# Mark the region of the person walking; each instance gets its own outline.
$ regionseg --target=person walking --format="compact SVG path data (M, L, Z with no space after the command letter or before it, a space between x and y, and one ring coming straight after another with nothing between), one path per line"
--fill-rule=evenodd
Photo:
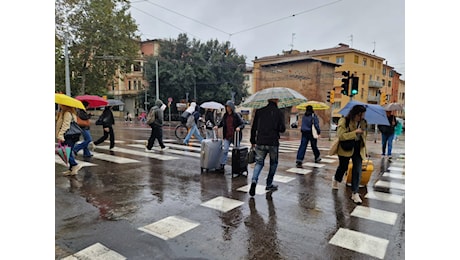
M362 201L358 192L361 179L362 169L362 162L366 157L367 122L364 118L366 109L363 105L354 105L346 117L343 117L339 120L338 125L337 135L340 141L352 140L353 145L350 150L345 150L339 143L338 151L339 165L332 180L332 189L338 190L338 185L342 180L344 175L348 169L349 160L351 159L353 164L352 171L352 180L351 184L352 194L351 199L357 204L361 204Z
M250 140L252 148L255 148L255 165L253 173L252 180L249 192L250 196L254 196L259 176L260 173L264 165L264 161L267 154L269 154L270 164L268 175L266 181L266 186L265 190L270 191L276 191L279 187L273 184L273 179L278 165L279 143L280 133L284 133L286 130L283 112L277 107L278 99L269 99L267 106L256 110L251 130Z
M390 125L378 125L378 129L380 130L382 137L382 152L381 156L384 157L385 155L386 149L388 145L388 148L387 155L389 159L392 159L392 146L393 142L396 123L396 119L394 115L391 114L391 111L386 111L386 114Z
M112 111L111 110L111 106L106 106L103 112L99 118L96 122L96 125L102 125L103 129L103 136L94 142L94 145L98 145L103 142L110 136L110 145L109 147L111 151L114 148L115 142L114 132L112 127L115 123Z
M146 143L146 152L150 152L152 148L156 138L158 141L159 145L161 149L161 152L169 148L165 146L163 142L163 132L162 128L164 123L163 121L164 115L163 111L165 106L161 100L156 100L155 105L151 108L147 117L147 122L151 121L150 117L154 116L153 122L149 124L151 128L152 128L150 137Z
M399 137L402 133L403 128L402 125L402 119L398 119L397 117L396 122L397 122L395 128L394 132L395 136L395 140L396 142L399 141Z
M214 126L215 131L216 130L221 127L223 127L223 152L222 156L220 160L220 171L224 171L225 166L228 158L228 153L230 145L234 142L235 132L239 135L238 139L241 143L242 135L242 131L241 131L244 127L244 123L242 119L235 111L235 106L232 100L228 100L225 105L225 109L226 111L218 125ZM239 146L239 142L238 144L232 144L235 146Z
M59 105L61 109L57 116L56 129L56 138L59 143L70 146L71 150L73 150L75 143L79 141L80 135L65 136L65 134L70 127L71 121L77 121L77 117L75 108L63 105ZM67 176L72 175L77 175L79 170L82 168L82 165L77 163L74 157L73 151L71 152L69 158L69 167L67 171L63 172L63 175Z
M75 145L73 149L74 155L77 156L78 152L83 149L83 157L92 157L93 155L90 151L88 147L88 146L92 141L92 137L90 133L90 126L84 126L80 125L80 126L82 130L82 135L84 139L81 143ZM86 111L82 109L77 109L77 117L78 117L82 120L90 120L91 116L90 114L86 113ZM82 101L83 104L87 109L89 105L90 104L86 101Z
M188 111L194 119L189 131L183 142L184 145L188 145L189 141L191 138L193 136L198 139L199 143L201 143L204 138L201 135L199 131L197 126L199 118L200 118L199 108L196 104L196 102L191 102L191 103L190 107L186 109L187 113Z
M206 139L210 139L214 138L214 134L213 131L215 124L216 126L215 113L215 109L213 109L207 108L205 111L205 119L206 135Z
M312 130L314 126L319 136L320 134L319 119L314 113L313 107L310 105L308 105L304 114L302 118L301 133L302 133L301 142L297 152L296 163L296 167L302 168L302 164L308 144L308 142L311 142L311 147L314 153L315 163L321 162L320 154L319 150L317 146L317 139L313 137Z

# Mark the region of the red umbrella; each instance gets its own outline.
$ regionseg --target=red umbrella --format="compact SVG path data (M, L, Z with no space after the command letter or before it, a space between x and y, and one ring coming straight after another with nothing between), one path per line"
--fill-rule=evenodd
M79 96L74 97L78 100L83 101L81 102L85 101L89 103L88 108L94 108L106 106L108 103L108 101L99 96L95 95L82 95L80 96Z

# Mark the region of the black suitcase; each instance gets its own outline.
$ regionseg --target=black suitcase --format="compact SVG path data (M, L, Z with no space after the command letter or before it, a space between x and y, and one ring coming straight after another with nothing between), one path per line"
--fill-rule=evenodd
M244 147L240 146L239 138L239 134L235 131L234 142L234 146L232 150L232 178L237 177L241 175L245 172L246 172L246 176L248 176L248 151L249 151L248 147Z

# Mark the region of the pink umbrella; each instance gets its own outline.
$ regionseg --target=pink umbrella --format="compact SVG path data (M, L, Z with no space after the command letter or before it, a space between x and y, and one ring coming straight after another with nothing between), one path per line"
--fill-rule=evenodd
M62 145L62 143L59 143L55 150L55 153L63 160L66 165L68 165L70 154L70 152L67 156L67 149L70 150L70 147L67 145Z

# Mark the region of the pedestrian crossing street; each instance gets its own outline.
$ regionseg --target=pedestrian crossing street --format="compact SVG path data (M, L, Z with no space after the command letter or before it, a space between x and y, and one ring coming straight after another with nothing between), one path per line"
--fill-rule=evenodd
M404 157L394 158L392 163L372 186L368 185L368 192L364 195L364 199L380 201L384 203L397 204L401 205L404 200L405 182ZM328 242L331 245L343 248L380 259L384 259L389 243L388 239L367 234L358 230L354 230L345 226L339 228ZM179 159L183 156L200 158L200 144L191 142L189 146L175 144L173 140L164 140L165 144L169 149L163 152L154 148L155 152L145 152L144 140L135 140L134 144L126 144L130 148L116 147L111 151L128 154L147 157L159 160L174 160ZM201 225L199 221L176 215L167 217L138 228L138 230L154 236L164 240L173 239ZM391 226L395 225L399 215L393 212L361 205L357 205L349 215L353 218L368 220ZM278 171L274 178L274 182L287 183L296 179L292 174L306 175L312 173L312 168L322 168L328 164L337 162L337 156L325 156L320 163L305 162L302 168L290 168L283 171ZM127 259L123 255L111 249L100 243L96 243L80 251L63 259L69 260L74 259ZM248 202L219 196L200 204L200 206L210 208L224 213L241 206ZM97 166L96 159L120 164L140 162L133 159L97 152L93 152L93 162L77 161L85 166ZM280 153L297 152L298 141L288 141L280 143ZM256 188L256 196L266 194L265 186L258 184ZM248 193L250 185L245 185L236 190ZM95 150L109 150L109 145L99 145ZM56 163L64 164L56 154ZM242 143L243 146L249 146L249 143ZM328 148L320 148L320 150L328 150ZM373 175L378 174L375 169ZM255 167L252 163L249 168ZM231 147L229 152L231 156Z

